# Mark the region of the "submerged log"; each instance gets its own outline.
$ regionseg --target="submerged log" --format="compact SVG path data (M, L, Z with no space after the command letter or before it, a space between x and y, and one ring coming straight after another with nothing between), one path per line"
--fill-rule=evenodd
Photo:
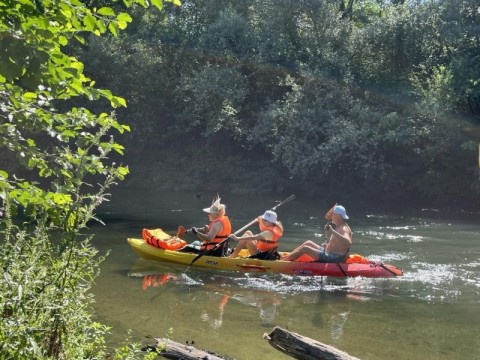
M162 338L156 338L156 345L155 349L158 353L161 356L168 359L196 360L226 360L227 358L220 357L216 354L201 350L189 345L185 345L168 339Z
M334 347L284 329L276 326L270 334L264 334L264 339L268 340L270 344L276 349L296 359L305 360L360 360Z

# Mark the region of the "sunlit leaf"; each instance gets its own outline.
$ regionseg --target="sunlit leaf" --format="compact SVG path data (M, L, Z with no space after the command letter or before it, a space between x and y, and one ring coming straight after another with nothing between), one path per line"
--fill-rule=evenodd
M117 22L119 29L123 30L127 28L126 27L128 26L128 23L125 21L118 21L118 24Z
M97 14L101 15L110 16L114 16L115 14L115 13L112 8L108 7L101 7L97 12Z
M119 35L118 34L117 26L116 23L110 22L108 26L109 31L115 36Z
M162 10L163 8L163 1L161 0L150 0L151 4L157 8L157 9Z
M22 97L26 100L32 100L37 98L37 94L32 92L27 92L22 95Z
M120 106L124 107L128 107L127 106L125 99L120 97L114 96L111 99L111 103L112 107L116 107L115 108Z
M131 16L127 13L119 13L117 16L117 20L120 21L128 22L128 23L132 22L132 20Z

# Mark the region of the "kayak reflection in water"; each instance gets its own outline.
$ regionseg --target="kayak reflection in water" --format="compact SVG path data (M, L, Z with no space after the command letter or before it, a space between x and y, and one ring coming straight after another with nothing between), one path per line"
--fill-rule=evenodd
M245 289L242 293L234 294L231 298L235 300L244 305L256 307L259 311L259 315L262 327L270 327L275 325L276 318L279 313L279 307L281 303L280 299L275 293L269 292L256 291L252 292Z
M340 205L336 205L325 214L325 217L328 222L325 227L327 243L325 242L321 245L319 245L310 240L305 242L281 259L285 261L295 261L304 256L310 257L314 261L332 263L344 262L347 256L352 243L352 234L350 226L344 221L350 219L349 218L344 207Z
M217 299L219 295L221 298L217 305L216 309L211 307L204 309L200 316L201 320L205 322L208 322L210 326L214 329L219 329L223 323L223 319L224 309L230 297L228 290L224 293L216 293L208 292L209 297ZM209 301L209 304L213 303Z

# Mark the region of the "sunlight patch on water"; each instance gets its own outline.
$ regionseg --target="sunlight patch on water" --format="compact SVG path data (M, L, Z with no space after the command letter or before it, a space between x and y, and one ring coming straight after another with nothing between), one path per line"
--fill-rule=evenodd
M474 263L468 263L464 265L465 269L463 269L462 274L459 274L466 284L473 286L478 289L480 289L480 263L476 262Z
M389 217L387 215L371 214L366 214L365 216L368 218L381 219L385 219Z
M423 241L423 237L421 236L411 236L410 239L407 239L407 242L413 242L413 243L417 242L421 242Z
M238 278L236 280L237 285L244 289L257 290L265 291L276 294L288 295L309 294L345 294L350 300L363 301L373 300L372 296L384 295L394 288L392 279L377 279L357 277L353 278L306 277L302 277L287 275L281 275L273 277L269 275L263 276L249 276Z
M417 269L417 272L410 272L404 275L405 279L417 281L433 285L437 285L441 284L450 283L455 277L455 273L456 269L452 265L448 264L440 264L418 263L412 264L412 269Z
M466 279L465 281L469 284L474 286L478 288L480 288L480 279Z
M370 230L368 231L363 231L365 232L359 231L358 233L363 236L369 236L373 237L377 239L382 239L393 240L404 239L408 242L422 242L424 238L423 236L415 235L406 235L389 233L380 231Z
M416 228L416 226L387 226L383 227L379 227L380 231L382 229L399 230L415 230Z
M430 302L437 302L435 301L445 302L456 301L459 297L470 298L478 302L478 288L480 288L480 278L479 276L478 265L468 264L464 266L456 266L452 264L431 264L422 262L412 264L412 269L417 270L414 272L405 272L403 281L411 284L409 291L413 297Z
M405 253L386 253L388 254L377 255L373 255L367 256L368 259L375 262L381 262L385 263L396 262L411 259L411 254Z

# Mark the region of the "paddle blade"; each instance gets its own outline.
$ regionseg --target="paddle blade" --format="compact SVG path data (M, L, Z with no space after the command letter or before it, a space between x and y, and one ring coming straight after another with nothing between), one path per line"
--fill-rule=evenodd
M195 262L203 256L207 254L209 251L210 250L205 250L207 251L200 252L192 261L189 266L193 265Z
M176 237L179 238L177 237L182 237L186 232L186 228L183 226L179 226L177 232Z

